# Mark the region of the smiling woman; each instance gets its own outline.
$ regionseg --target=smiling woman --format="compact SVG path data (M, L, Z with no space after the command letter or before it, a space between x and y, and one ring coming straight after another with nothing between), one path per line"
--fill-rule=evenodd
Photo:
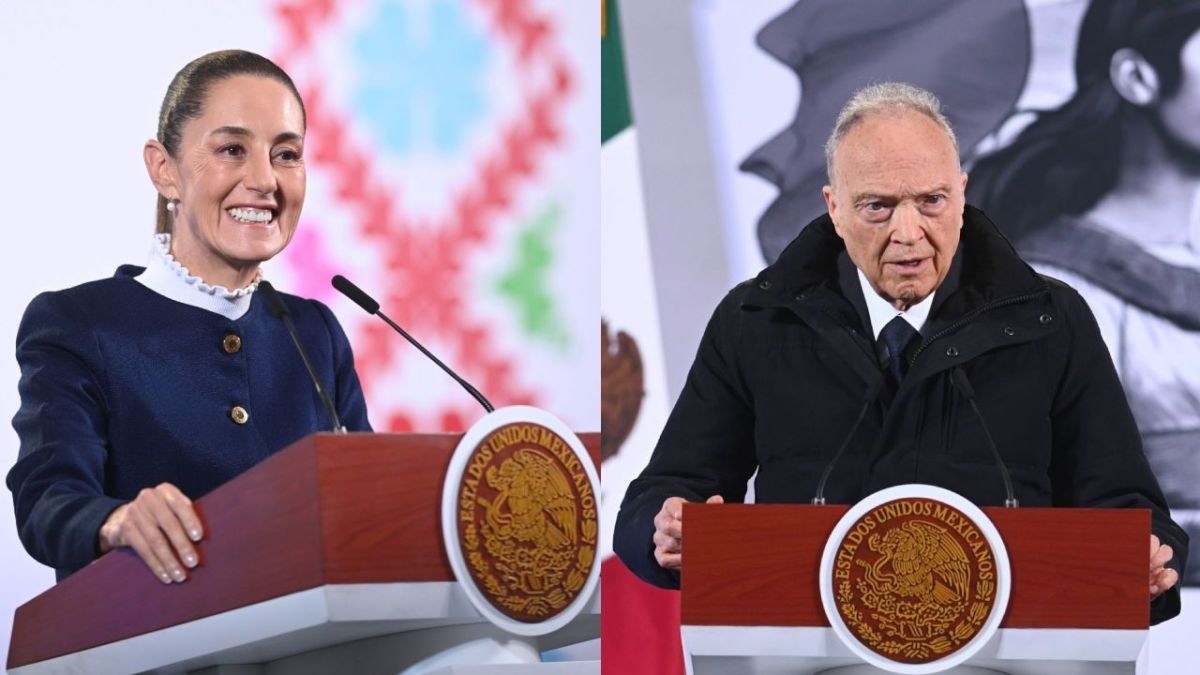
M253 281L259 262L272 257L285 247L294 233L305 194L305 169L303 161L305 114L298 94L281 70L275 75L264 63L264 73L240 74L212 83L206 92L206 103L201 109L168 94L161 116L159 139L148 141L144 153L147 169L160 195L159 233L172 232L174 254L190 261L193 273L236 289ZM186 67L171 88L186 86L191 80ZM182 119L181 110L194 113L194 119Z
M262 277L260 265L286 248L296 230L305 195L304 137L306 124L304 105L289 76L268 59L243 50L210 53L188 64L173 79L161 108L157 137L144 145L145 165L160 199L153 254L147 267L121 266L114 277L39 296L27 308L17 337L21 406L13 422L22 442L18 461L8 475L21 539L33 558L56 568L60 579L113 548L131 547L163 583L181 582L202 561L194 544L206 535L189 499L200 496L301 437L333 426L298 360L285 357L294 350L284 326L271 317L255 292ZM371 429L347 338L329 309L319 302L283 296L324 388L332 394L340 420L351 430Z

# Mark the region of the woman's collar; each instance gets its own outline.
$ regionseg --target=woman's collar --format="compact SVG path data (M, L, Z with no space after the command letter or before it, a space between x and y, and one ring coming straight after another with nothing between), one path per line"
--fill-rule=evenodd
M148 288L170 299L219 314L231 320L238 320L249 310L253 294L261 278L261 270L253 282L242 288L234 290L207 284L199 277L194 275L170 253L171 234L161 233L155 235L151 255L145 271L135 278Z

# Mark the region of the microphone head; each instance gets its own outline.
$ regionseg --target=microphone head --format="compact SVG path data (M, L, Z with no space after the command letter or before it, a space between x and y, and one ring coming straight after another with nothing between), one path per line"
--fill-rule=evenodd
M354 284L340 274L334 276L331 281L333 287L346 296L363 309L370 314L375 314L379 311L380 304Z
M289 312L283 300L279 294L268 281L263 280L259 282L257 289L262 294L268 310L275 317L281 319L289 314Z

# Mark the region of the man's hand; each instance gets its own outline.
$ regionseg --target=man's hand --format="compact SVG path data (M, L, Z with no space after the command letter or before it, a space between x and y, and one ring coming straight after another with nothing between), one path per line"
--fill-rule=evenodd
M679 497L672 497L665 500L661 509L654 520L656 530L653 539L655 546L655 558L663 569L678 570L681 566L682 526L682 506L687 501ZM715 504L724 503L721 495L713 495L704 503Z
M1173 549L1168 545L1163 545L1157 536L1152 534L1150 538L1149 592L1151 601L1179 582L1179 575L1175 570L1163 567L1166 563L1170 561L1173 556Z
M113 511L99 530L100 553L122 546L130 546L162 583L183 582L187 577L183 566L194 569L199 560L192 542L200 540L203 534L202 527L190 500L172 484L162 483L156 487L143 489L134 500L122 505Z

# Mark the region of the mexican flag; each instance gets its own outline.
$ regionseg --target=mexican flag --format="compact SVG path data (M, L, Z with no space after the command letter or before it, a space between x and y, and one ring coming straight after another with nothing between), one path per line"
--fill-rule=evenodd
M602 78L601 153L602 469L601 527L602 669L604 673L667 675L684 672L679 631L679 593L658 589L637 579L612 553L612 535L617 513L628 484L646 464L669 411L656 301L643 205L636 136L627 86L616 0L602 0L601 56Z

